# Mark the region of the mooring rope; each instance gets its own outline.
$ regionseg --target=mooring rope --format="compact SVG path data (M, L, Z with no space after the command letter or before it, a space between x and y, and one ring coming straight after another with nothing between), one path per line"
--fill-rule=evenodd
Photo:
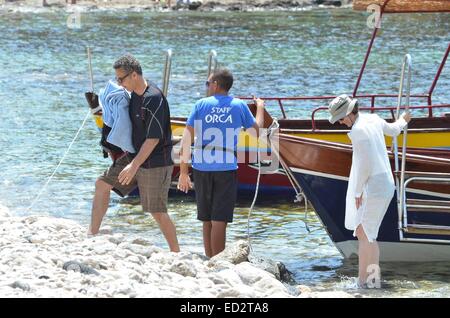
M55 174L59 167L60 167L66 156L69 152L72 146L80 133L91 113L91 109L90 111L89 109L82 123L74 137L63 155L58 164L52 173L49 177L46 182L30 205L26 210L27 212L31 210L31 209L38 200L45 190Z
M250 221L251 215L253 210L258 196L261 172L260 152L259 143L259 135L257 138L257 153L258 171L257 180L256 184L254 197L248 213L247 228L247 239L250 250L250 252L254 252L253 251L251 243L250 226Z
M304 194L301 190L300 185L296 181L289 168L279 154L277 149L274 150L271 144L270 139L273 133L279 129L279 125L278 120L274 119L271 125L267 129L265 134L268 138L268 144L275 153L277 156L293 188L296 193L296 198L295 202L301 202L301 199L303 199L305 206L305 215L302 221L305 225L306 230L311 233L307 220L307 200ZM256 184L254 197L251 205L248 212L247 227L247 239L250 250L251 253L253 250L251 243L250 226L250 220L257 198L259 190L260 181L261 173L261 160L259 142L259 138L257 138L257 153L258 171L257 180Z

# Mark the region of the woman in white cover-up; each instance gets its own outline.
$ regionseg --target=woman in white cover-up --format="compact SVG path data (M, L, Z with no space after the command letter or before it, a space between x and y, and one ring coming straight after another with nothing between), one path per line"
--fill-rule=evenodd
M358 238L359 246L358 252L359 260L359 273L358 286L363 287L367 286L369 274L379 281L379 249L376 241L381 223L394 194L395 186L386 147L384 135L388 135L394 137L398 136L410 120L410 113L404 113L395 123L388 123L377 115L359 113L357 100L351 98L344 94L337 97L330 103L329 108L330 115L329 121L333 124L338 121L352 129L348 134L352 142L353 151L352 162L346 198L345 227L353 231L353 235Z

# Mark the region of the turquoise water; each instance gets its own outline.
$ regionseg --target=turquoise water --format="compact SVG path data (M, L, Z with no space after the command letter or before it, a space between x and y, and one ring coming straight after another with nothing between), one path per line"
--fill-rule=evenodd
M141 61L147 78L161 84L165 49L173 49L172 76L168 95L172 115L187 116L194 102L203 95L209 49L216 49L221 64L230 68L235 76L233 95L288 96L351 93L372 31L366 25L367 14L355 13L349 10L336 9L299 12L259 13L209 13L91 12L81 13L81 29L71 29L65 24L69 13L0 13L0 148L0 201L18 215L27 215L26 210L57 164L85 117L88 108L83 95L90 85L87 70L86 45L93 47L94 88L98 91L113 75L112 64L117 57L126 52L131 52ZM250 231L255 252L285 262L301 283L325 290L346 290L353 287L350 277L356 276L356 264L342 260L312 211L307 218L313 232L309 235L303 225L303 208L291 203L294 198L282 198L283 202L258 204L251 218ZM423 93L428 89L449 41L450 16L444 14L387 16L364 77L359 92L396 93L401 62L405 52L413 56L413 93ZM89 119L69 154L33 209L33 213L73 219L88 225L95 178L110 164L102 157L98 144L99 136L93 121ZM367 292L369 296L450 296L448 264L427 264L424 272L423 265L385 264L386 289ZM166 246L154 221L142 212L134 199L121 200L113 194L111 207L103 224L113 226L114 231L145 236L160 246ZM195 204L191 198L180 195L170 198L170 212L176 224L182 249L202 251L201 226L195 219ZM243 202L236 210L235 222L229 228L228 241L246 237L249 202ZM450 102L450 70L448 65L444 70L435 92L434 102ZM290 117L311 116L306 104L292 104L287 107ZM269 103L269 111L274 115L280 115L276 105Z

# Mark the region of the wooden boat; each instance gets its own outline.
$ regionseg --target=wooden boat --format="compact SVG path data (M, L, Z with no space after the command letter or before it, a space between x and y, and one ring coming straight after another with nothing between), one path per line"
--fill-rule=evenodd
M406 213L399 213L397 202L397 195L394 196L381 226L378 238L382 251L381 256L383 261L450 261L450 150L443 150L448 153L443 158L421 155L419 150L414 154L406 154L406 181L416 176L417 180L411 179L406 188ZM292 172L326 229L331 239L344 257L350 257L357 254L357 242L350 231L345 229L345 201L352 156L352 147L347 145L297 137L281 134L279 140L279 152ZM389 152L392 167L394 167L394 155Z
M383 8L384 13L400 13L423 12L450 12L450 2L447 0L353 0L353 9L356 10L366 11L369 6L377 5Z

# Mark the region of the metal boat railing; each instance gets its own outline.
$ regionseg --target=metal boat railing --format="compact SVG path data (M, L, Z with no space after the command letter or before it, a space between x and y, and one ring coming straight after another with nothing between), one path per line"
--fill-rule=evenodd
M316 113L328 111L327 103L337 96L313 96L291 97L264 97L259 97L267 102L265 103L276 102L282 114L282 119L289 119L286 109L288 102L299 101L297 102L314 101L326 101L325 105L317 107L311 107L311 127L313 131L317 129L316 118ZM376 98L398 98L398 94L365 94L354 96L359 100L370 99L370 106L366 107L360 107L360 110L366 110L372 113L384 111L391 111L392 114L396 110L397 106L376 106ZM433 110L447 108L450 110L450 104L437 104L435 105L422 105L410 106L410 109L419 110L428 110L428 117L430 118L434 117ZM428 94L414 94L409 96L410 99L428 99ZM240 96L239 98L243 100L252 101L253 97L244 97ZM300 105L289 105L289 107L304 107Z
M372 112L390 111L392 115L392 116L395 120L395 115L394 113L397 109L397 107L392 106L390 107L378 107L374 108L370 107L359 107L359 110L369 110ZM445 108L449 108L450 110L450 104L441 104L443 105L423 106L409 106L410 111L411 110L422 110L432 108L436 109ZM328 111L328 107L318 107L312 112L312 116L311 125L313 131L317 130L316 118L315 117L317 112L322 111ZM400 109L405 109L404 105L403 107L400 107Z
M405 110L409 111L411 84L412 62L411 56L408 54L406 54L403 61L399 88L397 109L396 112L396 119L398 119L400 115L400 109L402 102L403 94L403 90L405 82L405 74L407 71L406 86L406 101ZM398 180L398 176L396 173L397 200L399 219L399 226L401 223L401 211L403 211L404 201L404 178L405 174L406 152L406 145L407 139L408 125L405 125L403 132L402 159L401 164L400 180ZM395 169L396 172L399 171L398 154L398 138L393 138L393 142Z
M208 55L208 63L207 80L208 80L211 74L216 70L218 65L217 58L217 53L215 50L211 50ZM208 91L208 88L206 88L206 95Z
M167 98L169 84L170 78L171 69L172 55L172 50L170 49L169 48L166 52L165 56L166 56L163 74L163 80L162 91L165 97L166 96Z
M399 164L398 139L393 137L393 146L395 169L395 179L397 194L398 220L399 237L401 241L432 242L449 242L445 240L430 238L430 235L439 236L447 235L450 236L450 226L434 224L409 224L408 219L408 211L413 211L419 213L425 213L429 212L436 213L450 213L450 201L440 201L427 199L417 200L410 200L408 205L406 190L411 182L418 182L436 184L436 183L450 185L450 175L444 173L414 172L414 175L407 177L406 164L406 148L408 133L408 125L406 125L403 131L403 142L401 156L401 163ZM411 78L412 70L412 60L410 55L406 54L403 61L399 87L398 100L395 119L399 119L403 96L407 97L406 98L404 109L409 112L410 104ZM411 238L404 238L405 233L417 235L425 235L425 237L419 238L415 237ZM406 83L406 88L404 94L404 87Z

